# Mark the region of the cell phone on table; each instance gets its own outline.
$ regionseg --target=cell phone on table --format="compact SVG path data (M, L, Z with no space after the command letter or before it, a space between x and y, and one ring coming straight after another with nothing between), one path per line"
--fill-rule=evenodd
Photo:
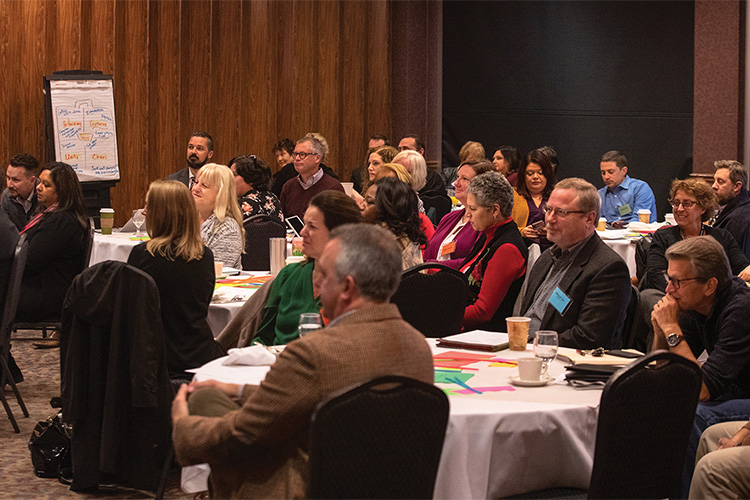
M606 351L605 353L613 356L632 359L642 357L642 354L635 353L617 349L613 350Z
M296 215L292 216L285 217L285 221L288 227L294 232L295 236L300 237L302 229L304 225L303 221Z
M534 229L538 229L544 227L544 220L540 220L531 224L530 227Z

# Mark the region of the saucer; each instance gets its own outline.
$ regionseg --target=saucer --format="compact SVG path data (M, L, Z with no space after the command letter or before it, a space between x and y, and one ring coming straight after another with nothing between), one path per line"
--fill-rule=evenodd
M535 387L547 385L551 381L555 379L547 374L546 374L540 378L540 380L533 381L529 380L523 380L518 377L520 376L510 376L509 379L511 384L516 386L527 387Z

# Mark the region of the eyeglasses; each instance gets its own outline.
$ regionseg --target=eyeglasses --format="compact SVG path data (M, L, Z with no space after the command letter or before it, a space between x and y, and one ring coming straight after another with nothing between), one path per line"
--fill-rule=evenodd
M306 157L315 155L319 155L319 153L314 152L310 153L304 152L298 152L294 151L292 155L294 159L304 160Z
M679 290L683 282L695 280L701 280L705 281L708 278L700 277L696 277L679 279L675 278L669 276L667 272L663 273L664 278L667 282L672 284L675 289Z
M543 209L546 215L549 215L554 212L555 216L562 219L567 218L571 214L577 213L582 214L587 213L582 210L565 210L554 207L546 206Z
M685 210L689 210L694 206L698 204L699 203L688 200L681 201L679 200L674 200L670 202L670 203L674 210L680 207L680 204Z

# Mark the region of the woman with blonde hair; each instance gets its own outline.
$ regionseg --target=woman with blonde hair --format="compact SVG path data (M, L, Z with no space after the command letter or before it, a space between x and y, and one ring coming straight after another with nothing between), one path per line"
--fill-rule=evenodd
M189 190L179 181L159 180L152 183L147 194L146 205L146 223L150 240L133 247L127 263L151 275L159 290L162 320L165 336L168 369L171 378L189 378L188 369L198 367L224 354L214 339L206 318L215 283L212 249L205 246L201 238L198 214Z
M192 193L201 223L201 236L205 244L212 250L215 260L233 268L241 268L241 254L244 249L244 238L243 219L236 198L236 185L232 171L227 166L211 163L203 166L196 174L196 181L192 188Z

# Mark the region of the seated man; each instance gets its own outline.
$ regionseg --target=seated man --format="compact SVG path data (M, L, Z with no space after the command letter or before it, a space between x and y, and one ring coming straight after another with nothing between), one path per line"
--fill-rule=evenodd
M547 238L555 245L543 252L532 268L521 309L531 319L530 333L540 330L554 330L558 332L560 346L587 349L601 347L612 349L621 347L620 334L631 292L628 268L624 261L594 233L599 216L599 200L596 188L583 179L569 178L557 183L546 205L546 221Z
M335 319L326 328L311 333L287 346L259 386L242 386L211 381L182 386L173 403L173 437L177 459L184 465L208 462L211 467L210 485L212 498L239 498L302 497L307 494L309 423L317 404L335 391L384 375L401 375L432 383L434 375L431 351L422 334L403 321L396 306L388 302L399 283L401 271L400 251L386 230L374 225L345 225L335 229L316 267L315 285L319 289L324 316Z
M167 176L167 180L176 180L184 184L191 189L195 183L195 176L199 169L209 161L214 156L213 145L213 139L207 132L201 131L196 131L191 136L188 143L186 157L188 166Z
M280 200L283 214L287 217L295 215L302 219L310 201L316 194L326 190L336 190L344 192L344 188L338 180L327 174L322 168L321 163L326 156L328 151L327 144L322 141L320 134L310 133L297 141L293 154L295 171L297 175L286 182L281 191Z
M651 211L649 223L656 222L657 218L655 199L654 195L650 187L646 182L629 177L626 157L618 151L613 150L606 153L601 157L600 168L602 178L606 186L598 191L601 199L601 216L615 227L624 227L628 222L639 221L638 210L647 209Z
M742 165L736 161L723 160L714 162L715 170L713 187L720 207L719 212L713 220L713 227L726 229L734 238L745 255L750 260L750 198L746 189L747 181L747 173Z
M750 338L747 327L748 310L750 310L750 289L740 278L732 276L727 257L721 244L709 236L699 236L681 241L669 247L666 253L668 263L666 295L656 304L651 316L654 329L653 349L667 349L697 363L697 358L704 350L708 352L708 360L701 365L703 381L686 460L684 476L684 492L687 493L699 439L702 432L711 425L724 421L750 418L750 400L737 398L750 398Z

